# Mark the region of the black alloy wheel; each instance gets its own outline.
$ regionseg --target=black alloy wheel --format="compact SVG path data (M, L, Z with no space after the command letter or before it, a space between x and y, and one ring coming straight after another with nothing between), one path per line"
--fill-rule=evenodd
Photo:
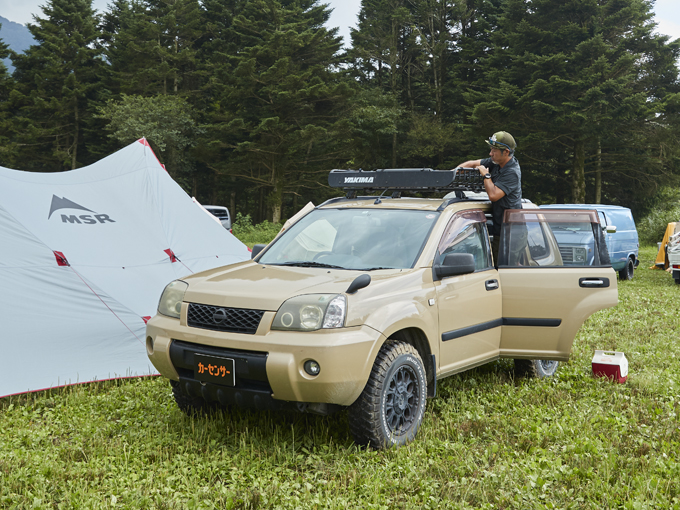
M350 429L356 443L363 445L367 444L377 449L406 444L414 438L422 422L426 405L427 391L426 375L422 360L416 349L408 343L389 341L381 349L376 359L367 385L358 399L349 409L349 417Z

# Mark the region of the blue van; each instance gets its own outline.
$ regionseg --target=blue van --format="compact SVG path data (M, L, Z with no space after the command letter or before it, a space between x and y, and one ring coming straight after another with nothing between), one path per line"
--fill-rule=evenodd
M588 209L597 211L603 231L611 261L612 267L619 272L619 278L623 280L629 280L633 278L634 269L639 265L638 253L639 247L638 234L630 209L621 206L594 204L552 204L539 206L543 208L564 209ZM585 235L567 227L552 230L560 247L560 250L565 264L588 265L588 258L592 256L592 250L584 243Z

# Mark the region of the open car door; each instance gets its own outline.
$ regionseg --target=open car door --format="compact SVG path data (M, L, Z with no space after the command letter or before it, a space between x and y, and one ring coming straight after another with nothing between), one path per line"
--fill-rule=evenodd
M614 306L618 303L616 272L612 269L596 211L565 209L524 209L506 211L502 228L499 255L499 276L503 290L502 305L503 324L501 333L500 356L505 357L531 359L568 360L576 333L587 318L598 310ZM578 232L580 246L559 247L557 232Z

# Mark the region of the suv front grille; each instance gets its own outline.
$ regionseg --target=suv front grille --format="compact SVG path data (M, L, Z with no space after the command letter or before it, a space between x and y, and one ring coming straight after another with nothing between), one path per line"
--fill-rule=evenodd
M559 249L564 264L569 264L573 263L573 249L570 247L564 247L560 246Z
M227 332L231 332L249 334L255 334L264 313L262 310L255 310L232 308L227 308L193 303L189 303L187 321L189 326L199 328Z

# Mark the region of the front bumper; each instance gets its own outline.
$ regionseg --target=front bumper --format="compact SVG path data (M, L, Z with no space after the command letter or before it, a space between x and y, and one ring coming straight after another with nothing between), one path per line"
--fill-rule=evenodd
M181 383L184 392L213 401L250 407L277 408L268 399L309 404L334 404L346 406L352 404L364 389L377 354L385 339L382 334L367 326L362 326L306 332L269 331L275 312L266 312L255 335L211 331L182 325L179 320L157 315L147 323L147 352L151 361L163 376ZM201 353L235 359L235 387L199 382L194 375L193 353ZM303 370L304 363L310 359L318 362L321 368L318 376L310 376Z

